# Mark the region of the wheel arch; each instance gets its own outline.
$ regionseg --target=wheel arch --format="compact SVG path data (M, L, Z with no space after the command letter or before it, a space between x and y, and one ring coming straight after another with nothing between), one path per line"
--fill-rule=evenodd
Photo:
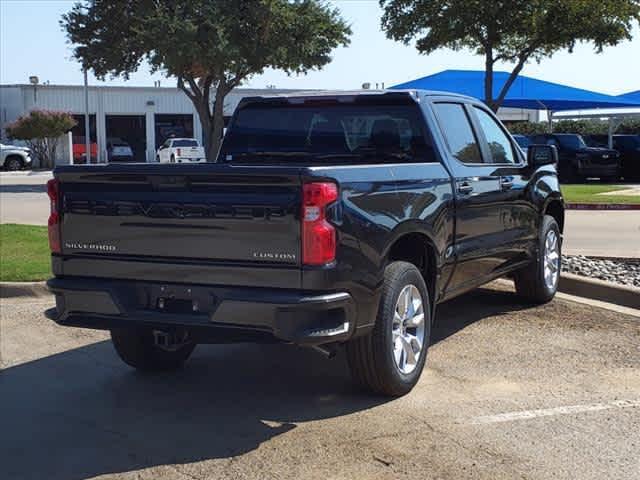
M414 231L405 232L395 237L389 245L385 254L385 266L394 261L405 261L411 263L417 267L425 280L430 297L432 312L433 314L437 302L436 295L437 289L438 269L437 250L432 238L424 232Z
M22 166L24 166L26 162L26 158L18 153L9 153L11 154L7 154L3 162L3 166L5 166L8 161L12 159L16 159L20 162Z
M560 198L552 198L547 201L544 208L542 212L543 215L549 215L555 219L559 227L561 234L564 232L565 220L565 208L563 203Z

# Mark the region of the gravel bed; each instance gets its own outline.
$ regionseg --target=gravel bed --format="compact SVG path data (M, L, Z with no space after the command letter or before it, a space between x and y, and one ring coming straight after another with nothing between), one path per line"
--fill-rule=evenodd
M577 255L575 256L563 256L562 263L562 271L565 272L631 286L640 287L640 259L604 259Z

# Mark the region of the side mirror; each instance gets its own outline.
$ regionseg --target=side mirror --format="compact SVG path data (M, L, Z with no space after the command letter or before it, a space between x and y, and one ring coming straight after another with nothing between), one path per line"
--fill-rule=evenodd
M553 145L545 145L541 144L533 145L534 144L528 146L527 159L529 165L538 167L540 166L556 164L558 163L558 153L557 148Z

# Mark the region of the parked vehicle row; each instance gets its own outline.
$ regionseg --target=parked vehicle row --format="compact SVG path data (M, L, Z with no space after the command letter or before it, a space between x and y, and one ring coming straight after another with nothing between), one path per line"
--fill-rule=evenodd
M166 154L186 159L180 138L168 141L159 163L57 167L48 187L52 210L48 224L54 277L48 283L57 303L46 315L61 325L110 330L115 349L124 362L140 370L163 370L181 367L198 343L283 342L313 347L329 356L344 344L354 380L369 391L395 396L405 394L415 385L426 362L436 305L501 276L513 276L517 291L526 303L550 302L559 284L564 208L556 171L557 149L547 145L529 145L527 159L499 120L480 100L424 90L255 97L241 101L232 119L216 163L167 165Z
M613 149L620 153L621 175L625 180L640 180L640 135L621 134L613 135ZM608 135L588 135L584 137L588 146L595 147L608 148Z
M558 172L561 180L566 183L586 180L588 178L598 178L604 182L614 182L623 179L627 181L635 181L640 180L640 135L613 135L613 149L608 148L608 135L583 135L565 133L559 134L518 135L513 136L525 153L529 144L543 144L556 146L559 154Z

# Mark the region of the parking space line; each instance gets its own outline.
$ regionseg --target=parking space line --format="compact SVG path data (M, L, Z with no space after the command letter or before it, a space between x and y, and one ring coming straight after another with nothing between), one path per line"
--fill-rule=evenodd
M532 419L542 417L600 411L604 410L640 407L640 400L619 400L610 402L580 405L564 406L545 409L527 410L491 415L475 417L471 422L474 425L506 422Z

